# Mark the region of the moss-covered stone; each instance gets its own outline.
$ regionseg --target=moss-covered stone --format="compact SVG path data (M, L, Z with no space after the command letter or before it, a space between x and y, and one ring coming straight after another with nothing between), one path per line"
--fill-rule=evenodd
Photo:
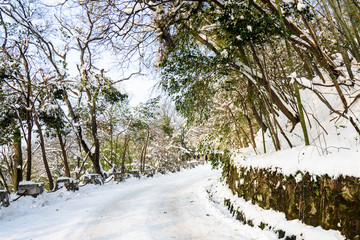
M316 226L320 226L326 229L333 229L338 230L349 239L360 239L360 179L348 176L339 176L336 180L326 175L322 176L313 176L308 173L299 172L295 175L286 176L275 171L270 171L265 169L247 168L241 168L239 169L234 166L230 166L227 182L234 193L248 201L250 200L254 203L265 209L271 208L278 211L284 212L288 219L298 219L309 225ZM231 209L232 213L242 222L250 222L237 210Z

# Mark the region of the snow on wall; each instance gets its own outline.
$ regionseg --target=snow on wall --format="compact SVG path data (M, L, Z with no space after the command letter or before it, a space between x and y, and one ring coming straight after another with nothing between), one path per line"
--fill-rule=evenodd
M269 169L273 171L277 171L287 175L295 175L297 171L307 172L314 175L328 175L335 178L341 175L360 177L360 137L351 124L347 119L341 118L336 114L331 112L329 108L315 95L313 91L307 89L301 91L302 102L306 112L306 123L310 140L310 146L305 146L303 138L303 133L299 122L291 133L291 125L282 114L278 119L279 123L290 140L294 147L292 149L279 131L279 137L281 144L282 151L275 152L271 137L266 131L265 138L266 153L264 155L263 140L261 130L257 134L256 139L258 155L257 156L251 148L240 149L233 155L233 164L237 166ZM317 79L313 79L312 81L308 80L306 84L318 89L329 102L334 109L343 112L343 107L338 95L334 88L324 87L320 88L311 84ZM351 107L347 114L355 119L360 119L360 102L358 99ZM353 99L349 93L346 100L350 103ZM301 78L296 80L304 83L305 79Z

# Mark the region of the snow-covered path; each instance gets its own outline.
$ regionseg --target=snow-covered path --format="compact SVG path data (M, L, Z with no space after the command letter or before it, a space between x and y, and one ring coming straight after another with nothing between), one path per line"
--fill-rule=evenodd
M142 240L149 239L185 239L269 239L269 232L243 225L233 219L222 214L213 202L209 201L206 189L213 181L219 177L219 172L210 170L210 166L205 165L178 173L141 180L131 179L124 183L118 184L110 184L103 186L86 186L77 193L71 193L66 191L46 194L35 199L30 197L23 198L6 208L0 209L0 239L64 239L68 240L75 239L138 239Z
M232 228L224 222L217 219L210 213L211 209L201 197L202 194L195 194L200 191L212 173L208 171L201 171L197 170L193 170L186 173L169 175L157 178L153 180L138 182L116 193L103 209L99 209L95 215L99 222L90 220L85 230L81 229L77 239L188 239L233 239L235 229ZM239 234L239 239L246 239Z

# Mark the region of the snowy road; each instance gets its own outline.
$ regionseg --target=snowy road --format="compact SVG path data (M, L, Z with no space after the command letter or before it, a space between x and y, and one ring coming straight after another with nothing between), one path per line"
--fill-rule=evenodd
M228 226L214 217L210 212L206 203L196 192L201 191L201 188L211 175L210 171L198 171L200 169L185 173L174 174L147 181L138 182L123 190L117 193L111 200L107 202L103 209L98 209L94 216L97 220L88 221L86 229L82 229L77 238L80 239L233 239L235 229ZM246 239L239 234L239 239Z
M139 180L131 179L124 183L118 184L110 184L103 186L86 186L77 193L61 192L46 194L36 199L29 197L23 198L7 208L0 209L0 239L68 239L119 239L132 240L136 239L143 240L152 239L156 240L179 239L212 239L216 240L237 239L268 239L269 233L257 229L242 225L221 213L214 203L209 201L206 189L213 181L219 177L219 172L210 170L210 166L200 166L194 169L183 171L179 173Z

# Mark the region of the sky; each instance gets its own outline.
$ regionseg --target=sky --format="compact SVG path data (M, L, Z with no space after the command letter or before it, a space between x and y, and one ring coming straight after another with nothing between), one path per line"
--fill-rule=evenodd
M116 59L117 55L121 56L121 53L113 53L105 48L98 46L97 51L93 51L92 54L94 58L92 60L97 69L104 69L105 75L115 81L123 78L127 78L131 73L138 72L140 68L143 75L137 75L128 80L116 85L121 90L126 92L129 96L130 105L134 107L138 105L141 102L145 102L151 98L156 97L162 92L154 88L159 81L159 74L155 73L155 70L142 66L134 59L138 57L136 53L131 60L131 63L121 62L122 60ZM72 49L67 53L68 69L71 77L78 75L79 56L79 52L73 49ZM41 0L42 3L48 6L61 4L65 2L65 0ZM153 48L149 48L147 51L148 56L153 54L151 53L157 50Z
M137 62L130 63L126 68L121 66L117 59L113 58L111 53L107 52L101 52L103 53L98 53L96 67L100 69L104 69L105 76L109 77L113 80L116 81L124 78L128 78L132 73L136 73L141 72L141 74L137 74L132 76L129 80L123 81L116 85L120 91L125 91L129 96L130 105L134 107L138 105L140 102L144 103L151 98L157 97L161 92L157 87L160 80L160 76L153 68L140 67ZM68 67L71 76L76 76L78 73L77 65L79 64L79 53L75 51L71 51L67 57L69 62Z
M127 93L128 91L130 103L131 106L135 106L139 104L140 102L144 103L145 102L149 99L157 96L161 93L160 92L157 87L158 86L159 78L157 78L156 74L152 73L151 74L151 70L148 70L148 71L145 75L141 76L136 76L131 79L127 81L124 81L120 86L124 88Z

